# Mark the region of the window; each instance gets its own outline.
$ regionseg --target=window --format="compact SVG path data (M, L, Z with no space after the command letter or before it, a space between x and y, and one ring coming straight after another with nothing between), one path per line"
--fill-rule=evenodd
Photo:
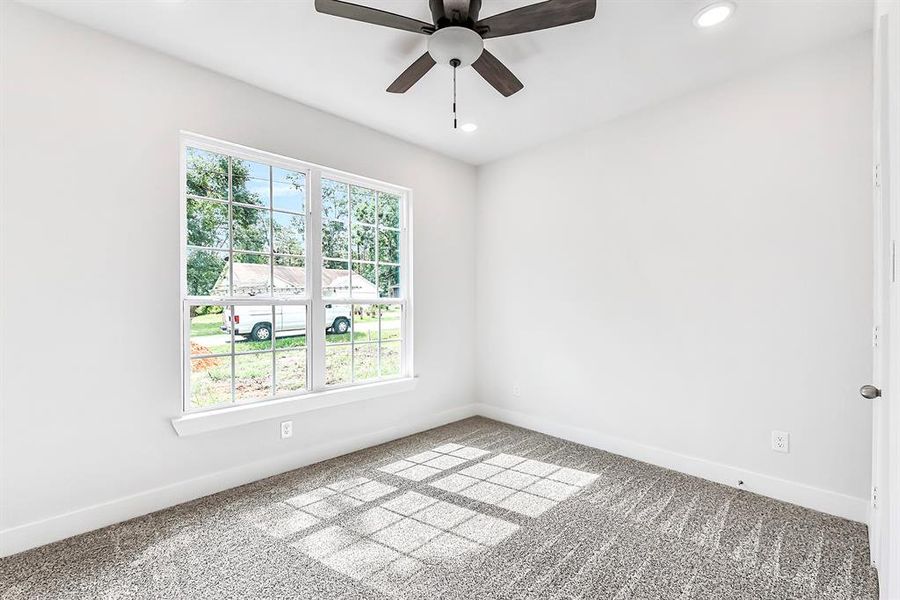
M185 133L182 142L182 294L184 342L184 411L188 412L283 398L410 375L407 227L407 190L336 172L310 164Z

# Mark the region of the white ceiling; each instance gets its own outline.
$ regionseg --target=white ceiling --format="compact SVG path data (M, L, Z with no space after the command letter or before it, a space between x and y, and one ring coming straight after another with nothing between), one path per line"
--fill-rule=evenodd
M599 0L597 14L592 21L549 30L486 41L486 46L522 80L526 88L508 99L501 96L468 67L459 73L459 109L462 122L473 121L480 127L473 135L450 129L450 68L437 66L405 95L386 94L385 87L426 49L426 37L315 13L312 0L21 0L27 4L147 46L473 164L481 164L763 65L779 58L871 29L872 3L867 0L737 0L738 9L733 18L718 27L700 31L691 24L697 10L712 0ZM426 0L355 0L360 3L430 21ZM483 0L482 17L532 3L528 0Z

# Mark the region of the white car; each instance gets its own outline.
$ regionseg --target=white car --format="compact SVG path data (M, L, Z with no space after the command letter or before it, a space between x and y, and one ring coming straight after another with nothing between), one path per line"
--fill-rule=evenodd
M239 305L234 307L233 323L235 336L242 336L255 341L265 341L273 336L272 306L251 306ZM301 305L275 305L275 332L306 332L306 307ZM342 334L349 332L351 324L351 309L349 305L335 305L327 304L326 309L326 332ZM222 330L230 333L232 329L232 316L230 307L223 310L223 321Z

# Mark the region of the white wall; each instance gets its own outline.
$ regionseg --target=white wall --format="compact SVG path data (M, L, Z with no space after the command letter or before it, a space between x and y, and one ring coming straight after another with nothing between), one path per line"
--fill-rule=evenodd
M474 168L258 89L7 1L2 4L2 111L0 117L2 132L2 231L2 376L0 533L6 552L86 529L344 451L464 416L474 394L474 362L470 348L474 327ZM293 440L280 441L276 422L265 422L189 438L177 438L169 421L180 407L179 184L178 132L180 128L411 187L415 196L415 360L420 382L415 392L296 416ZM298 71L284 76L302 76L302 57L298 57Z
M734 484L743 477L746 487L864 520L870 475L870 408L856 390L871 377L872 267L871 154L871 40L866 35L668 103L479 169L477 215L478 396L479 411ZM791 432L790 454L770 451L770 431L776 429ZM513 384L521 385L521 397L513 397Z
M122 519L209 492L471 414L476 394L481 412L731 483L737 474L753 489L859 519L868 493L871 414L855 390L870 376L871 277L870 134L870 40L859 38L479 169L477 181L473 168L261 90L12 3L1 2L0 286L0 554ZM178 129L186 129L411 187L415 191L416 366L421 382L413 393L310 413L295 418L293 440L278 440L276 422L179 439L168 422L179 410ZM772 428L792 432L790 455L768 450Z

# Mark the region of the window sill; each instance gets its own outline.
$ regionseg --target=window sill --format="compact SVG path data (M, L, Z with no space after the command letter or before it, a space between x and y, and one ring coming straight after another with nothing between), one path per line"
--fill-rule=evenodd
M359 401L414 390L418 379L413 377L361 385L312 393L297 397L229 407L184 415L170 420L178 436L183 437L234 427L246 424L308 412Z

